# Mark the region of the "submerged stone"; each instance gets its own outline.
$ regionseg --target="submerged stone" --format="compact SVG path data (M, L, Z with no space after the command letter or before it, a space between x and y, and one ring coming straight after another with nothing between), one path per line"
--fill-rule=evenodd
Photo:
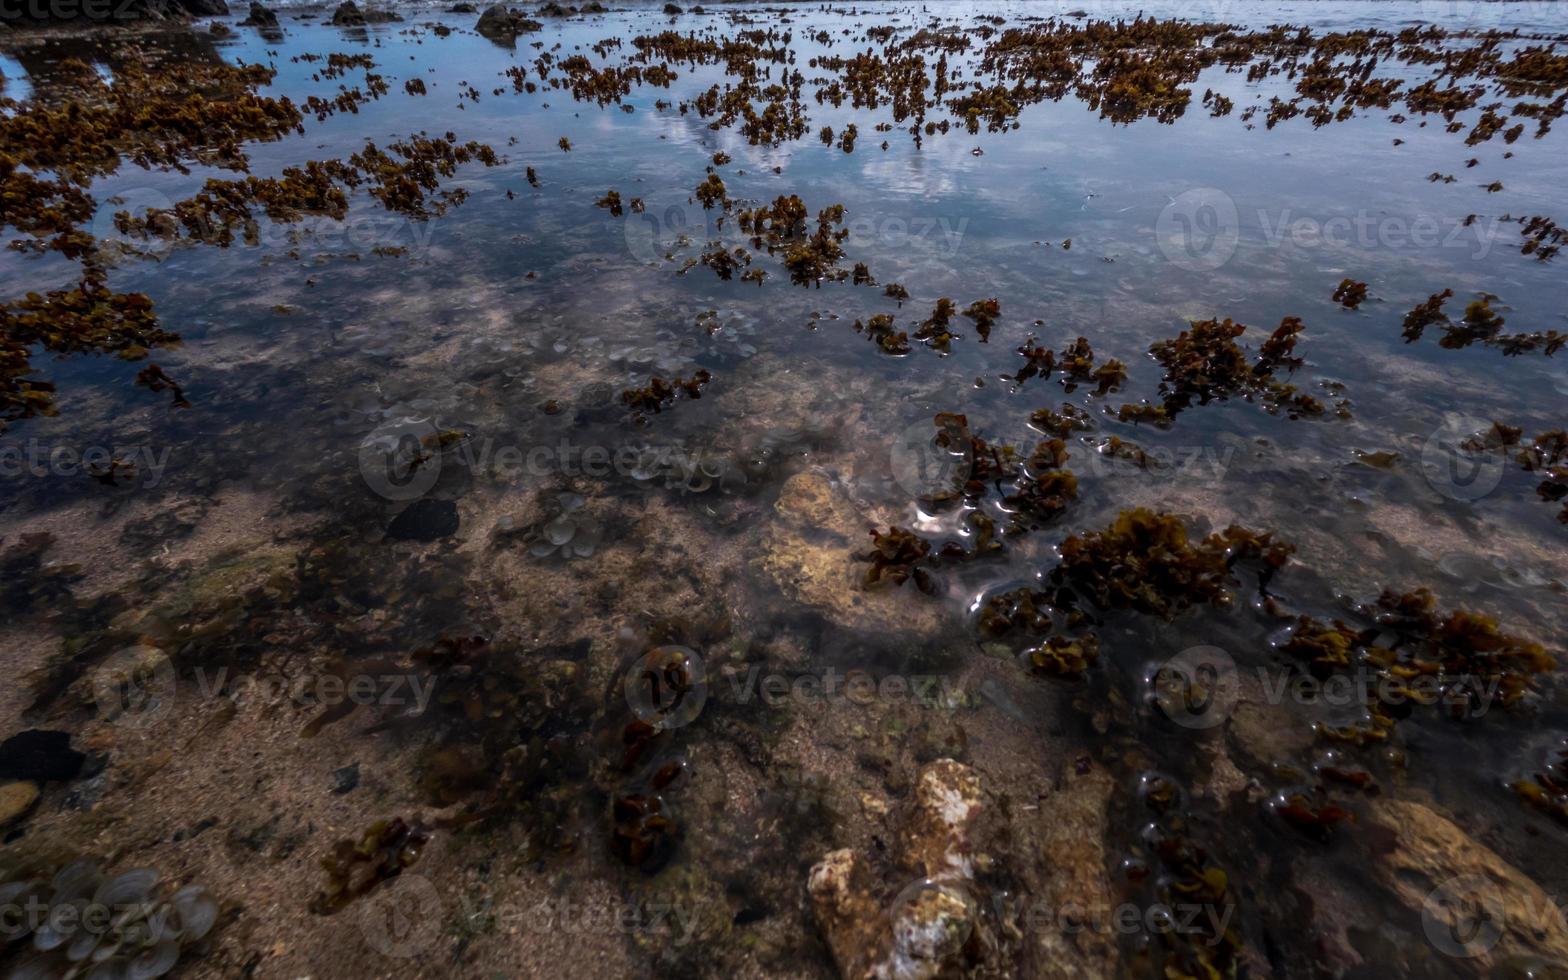
M411 505L398 514L387 528L387 536L396 540L415 541L432 541L448 537L456 533L460 525L460 516L454 501L424 498Z
M62 731L31 729L17 734L0 744L0 779L42 781L63 781L75 778L82 769L86 756L70 747L70 734Z

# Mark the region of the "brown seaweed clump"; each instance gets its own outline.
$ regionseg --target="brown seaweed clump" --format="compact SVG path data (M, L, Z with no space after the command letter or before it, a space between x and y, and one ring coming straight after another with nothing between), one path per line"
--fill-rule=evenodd
M0 198L6 201L5 223L22 235L10 247L31 253L53 251L84 267L77 287L27 296L0 306L0 424L54 411L51 383L30 378L32 347L59 354L106 353L137 361L152 347L172 345L178 337L159 329L147 296L111 292L95 238L83 228L98 207L87 190L97 178L115 174L126 159L142 168L187 171L187 163L196 158L214 166L243 170L248 164L240 146L250 140L276 140L299 128L301 112L290 100L257 96L256 89L272 80L275 72L262 66L178 61L154 63L138 52L128 51L109 82L81 61L63 61L59 78L71 85L68 99L0 100Z
M853 326L857 333L864 332L878 347L884 353L901 356L909 353L911 349L909 345L907 332L895 330L894 317L890 314L875 314L863 323L858 318Z
M1512 787L1518 796L1528 804L1561 824L1568 825L1568 745L1558 745L1553 748L1545 764L1540 769L1513 783Z
M1568 345L1568 335L1556 330L1537 331L1526 333L1505 334L1501 331L1507 320L1490 306L1497 297L1486 293L1468 304L1461 322L1453 323L1443 310L1444 302L1454 295L1452 290L1444 290L1418 305L1405 315L1403 335L1407 342L1418 341L1429 326L1441 326L1444 334L1438 343L1446 349L1463 349L1477 343L1500 349L1506 357L1539 350L1550 357Z
M1060 382L1066 391L1072 392L1081 384L1091 383L1095 385L1095 393L1102 396L1120 388L1127 378L1126 366L1114 357L1099 367L1095 366L1095 354L1087 338L1080 337L1059 352L1039 345L1032 335L1016 350L1026 361L1014 376L1015 385L1020 386L1033 377L1049 379L1054 372L1061 371Z
M321 863L328 876L327 884L311 901L310 910L317 915L332 915L345 908L356 899L368 894L383 883L396 877L417 862L430 837L429 830L417 821L411 824L400 818L375 822L357 839L339 840Z
M609 210L612 216L621 217L624 213L621 197L618 191L611 189L596 202L596 206Z
M947 330L957 306L947 296L938 299L931 315L914 334L915 338L924 341L929 347L944 353L950 351L951 342L956 336Z
M704 181L698 185L694 193L697 199L705 209L720 207L727 210L729 205L729 201L724 181L715 173L709 173Z
M1264 344L1256 363L1249 363L1248 354L1235 340L1248 328L1229 319L1195 321L1177 337L1154 344L1149 351L1166 372L1160 386L1162 405L1122 405L1118 414L1123 421L1142 421L1166 426L1195 402L1200 405L1237 396L1260 401L1271 413L1283 411L1292 419L1323 414L1326 407L1317 399L1274 377L1278 369L1294 370L1300 361L1292 355L1303 326L1299 318L1286 316Z
M1000 302L995 298L973 302L964 312L964 316L974 321L976 330L982 343L988 342L990 331L1001 314Z
M855 556L856 560L869 562L870 566L863 577L863 585L868 588L886 585L899 586L912 580L919 590L929 595L937 592L935 581L926 566L931 558L931 542L906 529L892 527L885 533L871 529L872 545L871 551Z
M160 327L150 299L141 293L115 293L90 275L74 288L51 291L44 295L30 293L11 308L0 308L0 432L11 421L55 413L53 384L28 377L32 370L28 350L34 344L54 353L112 353L127 361L144 359L152 348L177 346L180 338Z
M1559 512L1557 520L1568 525L1568 431L1558 429L1538 434L1529 446L1521 448L1516 458L1525 471L1543 474L1543 480L1537 487L1537 494L1543 500L1550 502L1563 502L1563 509Z
M1448 319L1443 310L1444 303L1454 295L1453 289L1446 289L1439 293L1434 294L1408 312L1403 319L1403 337L1408 342L1419 340L1426 329L1434 325L1447 324Z
M1368 290L1367 283L1345 278L1336 288L1331 298L1336 302L1348 309L1357 309L1366 298Z
M1361 745L1387 740L1398 720L1409 715L1415 706L1438 706L1455 718L1477 717L1493 706L1513 707L1534 689L1534 676L1554 670L1557 660L1538 643L1504 632L1493 618L1465 610L1439 611L1433 593L1423 588L1410 593L1383 592L1375 602L1358 608L1358 615L1369 624L1360 629L1339 621L1326 625L1303 615L1280 650L1306 664L1319 679L1363 669L1367 672L1364 695L1368 715L1360 722L1339 726L1319 725L1319 733L1333 741Z
M698 369L689 380L679 377L672 382L656 376L650 379L649 384L640 388L631 388L621 391L621 401L632 409L636 418L641 421L648 413L657 414L674 403L678 394L684 393L690 399L701 398L702 389L713 380L711 373L705 369Z
M1046 521L1063 513L1077 496L1078 484L1076 476L1063 465L1069 457L1063 440L1057 438L1041 442L1031 456L1013 492L1004 497L1004 502L1021 515L1040 521Z
M678 842L680 835L679 825L671 816L664 797L656 793L644 794L632 793L615 797L612 804L611 850L626 864L650 872L657 871L668 859Z
M1235 525L1193 543L1183 522L1171 515L1139 508L1122 512L1105 530L1072 535L1060 544L1061 560L1049 575L1056 607L1073 608L1083 599L1102 610L1127 609L1168 619L1194 604L1228 605L1232 600L1233 567L1241 560L1260 561L1259 588L1264 589L1272 575L1285 565L1295 548L1266 533L1260 534Z
M1230 875L1193 836L1197 824L1186 811L1184 791L1167 777L1150 773L1143 778L1139 795L1149 822L1145 827L1131 861L1126 865L1132 884L1145 886L1152 891L1149 900L1174 908L1185 902L1212 909L1235 909L1240 898L1229 886ZM1185 928L1153 930L1156 942L1146 953L1158 959L1147 967L1151 976L1217 978L1235 976L1243 950L1242 936L1230 920L1199 916Z

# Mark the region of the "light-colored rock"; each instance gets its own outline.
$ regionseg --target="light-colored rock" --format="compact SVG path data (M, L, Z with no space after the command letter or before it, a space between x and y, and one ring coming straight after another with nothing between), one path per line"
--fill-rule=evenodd
M914 797L897 839L897 862L918 876L903 886L886 908L874 898L867 869L848 848L829 853L811 870L807 893L842 976L850 980L925 980L954 975L979 951L995 947L984 927L973 874L973 830L983 810L979 777L973 770L948 758L924 766L917 777Z
M850 849L840 849L827 854L810 872L807 889L819 924L838 965L841 976L861 978L875 976L873 965L887 960L892 939L882 910L869 891L861 864Z
M922 594L910 583L898 588L865 589L862 581L868 564L854 560L854 556L870 550L873 521L865 517L820 473L805 472L794 475L785 483L775 507L776 518L763 533L758 565L789 599L814 608L835 623L851 629L931 635L938 628L942 614L941 600Z
M972 832L982 808L979 777L972 769L950 759L940 759L921 769L916 781L913 807L902 833L900 851L907 866L930 879L949 877L968 879L973 877Z
M1063 775L1061 789L1041 802L1044 859L1049 875L1030 912L1044 912L1036 917L1038 927L1029 930L1041 948L1036 960L1042 964L1040 976L1050 978L1110 977L1116 974L1117 954L1109 916L1117 903L1106 869L1105 843L1108 804L1116 785L1110 776L1097 767L1082 775L1070 768ZM1064 928L1069 910L1092 921Z
M1493 966L1512 959L1537 959L1554 964L1568 963L1568 925L1559 906L1536 883L1433 809L1412 801L1382 799L1371 804L1371 819L1391 830L1397 839L1397 847L1375 864L1374 873L1382 885L1420 916L1427 939L1442 952L1473 961L1483 975L1494 975Z
M7 827L24 817L36 803L39 797L39 790L32 782L20 781L0 785L0 828Z

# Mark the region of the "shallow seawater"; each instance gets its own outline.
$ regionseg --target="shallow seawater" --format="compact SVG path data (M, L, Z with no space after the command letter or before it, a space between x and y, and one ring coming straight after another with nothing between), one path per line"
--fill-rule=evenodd
M1568 960L1568 762L1535 799L1568 732L1561 682L1568 458L1530 449L1568 424L1568 259L1529 248L1528 219L1568 217L1562 136L1546 123L1568 79L1512 88L1471 62L1412 58L1417 49L1568 52L1568 17L1552 3L1389 3L707 5L671 16L655 3L555 18L505 44L475 33L476 14L402 6L403 22L335 28L326 9L279 6L280 26L140 32L142 51L172 64L256 64L276 72L256 93L302 106L299 129L243 144L243 173L209 151L166 170L128 162L86 183L109 288L146 295L177 343L132 359L29 341L32 376L54 383L53 415L0 415L0 639L12 672L1 731L66 730L89 762L5 831L0 883L84 857L204 884L226 911L181 975L862 975L885 952L895 975L1544 976ZM175 208L210 185L445 134L495 150L430 178L427 215L409 216L349 182L344 216L264 214L228 245L126 231L114 214ZM1001 50L1009 32L1139 15L1253 32L1294 25L1240 63L1205 63L1165 111L1092 100L1124 49L1083 44L1074 82L1030 93ZM1353 77L1402 83L1388 104L1269 121L1270 107L1297 100L1310 49L1286 44L1297 28L1401 38ZM125 72L125 38L8 38L0 55L9 106L72 101L77 58L111 82ZM71 288L82 270L59 253L0 256L0 297ZM395 868L344 896L320 861L392 817L417 826L408 842L381 828L361 848ZM748 73L801 128L754 140L718 104ZM753 58L638 57L637 38L667 31L721 40L756 30ZM916 97L831 60L923 56ZM1049 626L990 630L985 611L1010 589L1033 590ZM963 899L939 938L911 936L912 889ZM805 228L771 245L742 213L797 195ZM1087 573L1073 556L1134 507L1169 516L1108 545ZM1403 96L1432 77L1479 94L1459 111L1419 113ZM1208 321L1244 323L1239 355L1167 344ZM840 848L855 855L857 900L834 904L814 867ZM1356 636L1347 661L1298 657L1309 624ZM1001 82L1010 111L967 125L954 101ZM1203 542L1235 524L1294 548L1271 567L1263 549ZM599 98L568 58L644 72ZM1079 338L1125 373L1103 383L1065 367ZM1028 481L1065 468L1074 489L1031 511ZM791 277L820 218L837 260ZM1053 433L1041 409L1078 416L1051 463L1028 459ZM1411 339L1407 313L1446 289L1445 319ZM981 817L969 822L941 779L974 776ZM915 336L944 298L954 303L944 350ZM1057 669L1046 636L1089 644L1083 669ZM1294 346L1273 357L1265 345L1287 317L1301 319ZM320 118L302 105L358 87L361 98ZM134 383L153 361L179 389ZM928 550L891 555L894 527ZM1342 282L1367 288L1354 309L1334 298ZM1504 319L1465 334L1467 308ZM369 56L333 75L325 55ZM1435 704L1396 697L1424 680ZM904 47L925 28L953 42ZM1398 603L1424 586L1430 610ZM713 173L725 199L698 196Z

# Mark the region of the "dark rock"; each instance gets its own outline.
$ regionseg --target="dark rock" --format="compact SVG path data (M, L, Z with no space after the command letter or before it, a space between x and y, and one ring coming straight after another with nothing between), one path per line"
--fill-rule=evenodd
M278 27L277 15L272 11L256 0L251 1L247 18L241 22L241 26L270 27Z
M352 0L345 0L335 10L331 23L336 26L363 26L367 24L403 21L402 17L394 12L376 9L362 9Z
M543 26L540 22L528 18L520 12L500 4L496 4L486 9L475 26L475 30L480 34L490 39L509 39L521 34L538 30Z
M684 12L681 7L673 3L666 3L663 9L664 13L670 15L678 15Z
M225 0L180 0L177 5L193 16L223 16L229 14L229 8Z
M468 14L477 13L478 9L475 5L465 2L461 2L447 8L447 12L452 13L461 13Z
M387 528L387 535L395 540L418 541L432 541L454 535L460 526L460 518L455 501L423 498L400 512Z
M76 778L86 760L86 755L71 748L69 732L31 729L13 736L0 745L0 780L64 781Z
M359 766L357 762L348 766L335 770L333 774L334 780L333 793L339 795L346 794L357 788L360 782L360 773Z

